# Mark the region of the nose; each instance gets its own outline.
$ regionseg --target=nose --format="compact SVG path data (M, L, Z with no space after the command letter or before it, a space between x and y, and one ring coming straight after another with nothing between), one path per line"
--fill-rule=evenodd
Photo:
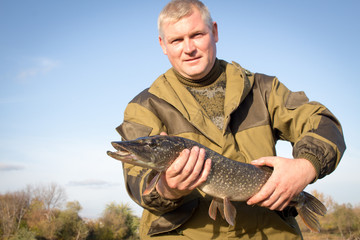
M190 55L195 52L196 48L196 47L192 39L186 39L184 42L184 51L185 53Z

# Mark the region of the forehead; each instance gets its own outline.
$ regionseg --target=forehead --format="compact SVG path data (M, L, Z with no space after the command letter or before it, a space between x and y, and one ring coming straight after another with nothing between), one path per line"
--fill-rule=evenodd
M163 32L165 36L165 37L169 37L173 35L183 35L190 34L193 32L200 31L204 31L208 30L208 27L202 17L200 11L194 8L191 14L185 16L178 20L168 21L164 22L163 25Z

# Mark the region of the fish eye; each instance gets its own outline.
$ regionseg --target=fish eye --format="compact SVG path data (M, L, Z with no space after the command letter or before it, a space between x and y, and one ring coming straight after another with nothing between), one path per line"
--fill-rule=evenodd
M148 142L149 147L154 148L157 146L156 141L152 139Z

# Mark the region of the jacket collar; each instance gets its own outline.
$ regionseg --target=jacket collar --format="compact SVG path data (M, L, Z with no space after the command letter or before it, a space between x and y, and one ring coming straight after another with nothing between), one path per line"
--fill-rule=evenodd
M166 101L174 107L195 127L204 135L218 145L222 146L222 140L230 121L231 113L237 109L237 108L244 99L251 89L253 84L253 77L249 77L241 66L233 61L231 64L220 59L222 65L226 66L226 74L227 82L225 96L225 104L224 108L225 120L223 133L220 131L207 115L201 106L190 93L178 80L172 69L170 69L153 83L149 90L149 92Z

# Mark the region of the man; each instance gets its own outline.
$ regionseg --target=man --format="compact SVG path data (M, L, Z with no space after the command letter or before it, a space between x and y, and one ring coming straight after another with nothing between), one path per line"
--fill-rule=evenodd
M332 172L336 167L345 149L341 126L334 116L321 104L309 101L303 92L291 92L274 77L249 72L236 63L228 63L216 58L216 44L218 40L217 22L213 22L207 9L199 0L173 0L163 9L158 20L160 45L173 67L158 78L149 89L145 90L133 99L126 108L123 123L116 129L126 141L140 137L161 134L177 135L194 140L233 160L241 160L244 155L248 163L273 167L273 174L260 191L246 202L234 202L237 212L234 227L219 216L214 222L207 214L211 198L196 188L206 180L211 166L211 159L204 159L205 154L204 149L194 148L190 150L184 150L160 179L153 191L148 195L141 194L156 173L152 170L130 165L124 163L124 174L129 195L144 208L140 226L140 239L222 239L226 238L243 239L301 239L301 233L295 220L296 212L293 208L288 206L292 198L299 193L310 183ZM275 156L275 144L278 139L290 141L293 145L294 160Z

